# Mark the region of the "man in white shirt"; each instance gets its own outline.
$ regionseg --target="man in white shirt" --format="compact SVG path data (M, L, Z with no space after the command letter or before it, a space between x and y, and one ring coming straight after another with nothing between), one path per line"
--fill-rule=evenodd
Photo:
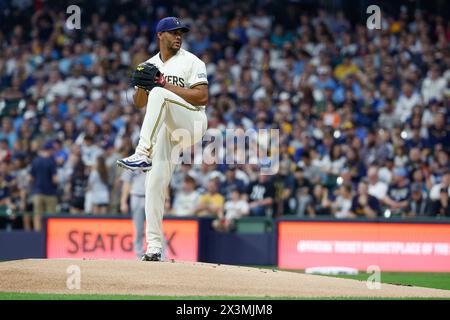
M370 166L367 173L368 179L368 191L369 195L373 196L379 200L379 201L383 200L386 196L388 188L387 184L379 180L378 173L378 168L374 166Z
M207 119L204 106L208 103L208 84L205 63L191 53L181 48L183 35L190 29L176 17L166 17L159 21L156 29L160 52L145 62L154 64L161 71L161 76L155 78L156 86L148 94L145 90L137 88L134 97L135 104L139 107L147 107L143 123L141 129L139 142L134 155L124 159L118 160L118 165L133 170L148 171L145 183L145 198L147 253L143 256L142 261L161 261L161 253L163 234L162 223L166 193L181 150L193 145L201 140L207 129ZM174 132L183 134L182 138L174 136Z
M235 226L235 220L242 218L240 217L248 216L250 211L249 204L247 200L242 199L241 194L237 188L233 188L230 193L230 199L225 202L224 209L224 215L213 221L212 225L215 230L221 232L227 232L232 230Z
M194 216L195 214L195 210L198 206L200 195L195 189L196 184L194 179L188 175L184 181L183 188L175 196L174 202L172 210L174 215L179 217Z
M418 93L414 91L413 85L409 83L405 83L402 88L402 93L400 96L396 105L395 114L399 117L402 122L405 122L409 118L412 113L413 107L422 103L422 99Z
M428 76L424 80L422 84L422 88L421 90L424 102L428 104L430 100L435 99L438 101L442 101L445 90L447 86L447 80L443 77L440 76L440 71L438 65L433 65L430 69Z

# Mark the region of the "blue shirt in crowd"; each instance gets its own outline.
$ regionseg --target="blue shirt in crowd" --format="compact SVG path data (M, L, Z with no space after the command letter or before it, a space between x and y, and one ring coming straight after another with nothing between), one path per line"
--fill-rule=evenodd
M57 172L57 166L55 160L51 157L46 158L41 156L37 156L32 162L31 171L31 175L33 178L33 194L47 195L51 196L53 195L57 195L57 185L53 181L53 177Z

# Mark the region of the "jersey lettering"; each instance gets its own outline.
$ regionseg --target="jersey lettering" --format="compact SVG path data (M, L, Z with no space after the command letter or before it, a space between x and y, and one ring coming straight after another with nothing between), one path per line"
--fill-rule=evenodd
M171 84L174 85L181 87L184 87L184 79L180 77L174 76L172 76L168 75L170 76L165 76L166 83L167 82Z

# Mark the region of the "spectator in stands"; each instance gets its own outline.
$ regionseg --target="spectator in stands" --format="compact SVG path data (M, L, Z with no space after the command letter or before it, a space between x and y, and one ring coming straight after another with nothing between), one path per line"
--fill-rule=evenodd
M225 178L223 174L219 171L217 167L217 163L213 163L203 162L198 169L194 170L194 172L192 172L192 176L196 181L197 185L199 185L202 190L206 190L209 182L214 179L218 179L219 183L221 183Z
M421 171L427 166L422 159L422 156L421 151L418 147L414 147L410 149L409 148L409 153L406 165L405 167L410 173L414 174L414 171L418 170Z
M4 139L0 140L0 162L6 161L10 160L11 156L11 151L8 145L9 144L7 139Z
M95 164L98 157L103 154L103 150L98 146L94 143L94 137L91 135L85 135L83 141L81 145L81 153L82 159L85 165L88 166L92 166Z
M10 117L4 117L2 120L1 124L0 133L0 140L6 140L8 143L9 147L12 147L17 138L17 135L14 129L13 124L13 123Z
M430 187L429 188L430 182L429 184L429 179L426 179L424 171L425 173L426 171L425 170L417 169L415 171L414 169L412 176L411 183L416 184L421 186L421 189L424 194L424 197L427 198L429 193Z
M389 210L391 215L400 216L406 213L406 209L408 205L411 195L410 185L408 179L408 173L406 169L402 167L396 167L393 172L393 178L391 184L389 185L386 197L382 200Z
M327 174L326 176L325 185L332 187L334 187L336 183L336 179L343 170L346 164L346 158L343 154L341 145L336 144L331 147L330 157L326 156L324 160L325 168Z
M31 217L29 213L33 211L31 192L32 194L32 186L28 182L28 177L30 169L25 153L18 153L14 155L12 160L15 165L11 175L14 177L17 196L15 200L16 209L23 214L22 221L23 219L23 226L25 230L30 231L32 230L32 226Z
M373 196L379 200L380 201L382 201L386 196L388 188L388 185L382 181L379 180L378 173L378 169L376 166L372 166L368 169L367 173L368 179L368 191L369 195Z
M450 166L450 161L449 156L447 152L443 150L440 150L435 152L436 157L433 161L430 166L431 175L430 176L430 180L433 182L437 182L441 181L442 178L445 173L449 170Z
M14 178L9 173L9 162L5 161L0 163L0 214L6 214L7 211L13 209L12 192L13 183Z
M200 217L208 216L217 217L223 217L223 212L225 199L224 196L218 193L218 183L217 178L208 182L206 192L200 196L199 202L197 207L195 211L195 214Z
M312 190L312 186L308 179L304 175L303 168L297 167L294 174L295 178L295 182L292 193L295 197L294 196L295 206L295 214L299 216L305 216L306 212L307 205L311 198L310 194Z
M321 169L312 163L311 153L313 153L310 151L306 151L302 153L301 160L297 165L303 170L304 174L304 176L309 182L314 183L320 183L321 177Z
M360 72L359 67L355 64L352 61L352 55L348 53L344 54L343 57L342 63L341 63L335 68L334 73L335 77L340 81L344 80L348 75L352 75L357 73Z
M392 130L392 129L400 124L400 117L394 111L394 106L392 101L387 101L382 109L380 114L378 118L378 123L380 127L385 129L388 130Z
M53 146L51 142L46 142L39 151L37 156L32 161L29 179L33 186L33 227L35 231L41 231L42 227L41 217L44 213L49 214L55 213L58 204L57 193L57 180L56 163L52 155Z
M252 182L248 187L247 194L244 199L249 202L250 214L251 216L255 216L262 217L271 216L273 212L273 208L275 193L275 189L273 183L269 175L260 174L257 181Z
M199 203L200 198L200 194L196 190L196 184L194 179L190 176L186 174L184 181L182 185L182 189L175 193L173 206L172 209L172 214L179 217L194 216Z
M445 114L441 112L434 115L434 122L428 129L428 141L430 148L434 149L437 144L441 145L448 150L450 147L450 132L447 123L446 125Z
M430 209L433 215L440 216L449 216L449 206L450 184L450 172L446 172L443 176L441 182L434 185L433 186L430 191L430 197L431 205L430 203L431 208Z
M318 215L332 215L331 207L331 203L328 189L319 184L314 186L313 191L310 200L307 205L307 213L309 217L314 217Z
M192 178L195 173L194 172L191 165L186 163L182 163L181 165L176 168L171 181L170 186L173 191L175 194L182 190L183 189L186 177L189 176Z
M350 212L354 215L358 217L375 218L381 214L381 210L379 202L375 197L369 195L368 190L368 186L366 182L362 181L358 184L357 194L353 197L352 204Z
M350 174L352 185L354 185L363 178L366 174L366 169L363 162L360 160L359 150L353 147L349 147L346 152L345 158L345 164L343 170L339 173L340 175L343 171L347 171Z
M352 197L352 186L347 184L341 186L338 190L336 199L332 202L331 206L332 208L332 212L335 217L339 219L346 218L353 218L355 217L351 212L353 195Z
M85 197L87 190L88 176L86 167L80 157L76 157L74 160L75 162L73 170L70 181L67 184L66 194L67 193L70 206L70 214L80 214L84 213Z
M249 214L249 205L247 201L242 198L240 191L238 188L235 187L230 190L230 198L225 202L224 209L224 216L217 219L213 221L213 227L216 231L223 232L227 232L231 231L235 229L235 221Z
M422 100L418 92L414 91L414 87L412 83L406 82L402 87L402 91L395 108L395 112L398 118L403 122L407 120L410 116L414 107L418 105L422 104Z
M96 161L91 170L88 178L87 191L85 202L85 208L86 212L94 214L106 214L109 205L110 197L108 183L108 172L106 168L104 156L98 156L95 161Z
M389 185L391 183L393 174L394 166L394 158L392 157L388 157L384 162L382 161L377 161L375 164L379 166L378 173L379 180Z
M443 178L442 182L442 186L440 192L440 209L439 214L442 216L450 217L450 175L448 172Z
M403 217L424 217L430 215L430 208L428 200L424 195L422 187L420 184L415 183L411 185L411 199L408 204L407 208L402 216Z
M291 166L295 165L286 152L283 158L280 162L278 174L273 177L275 192L274 217L277 217L285 215L294 214L296 209L295 190L296 184L294 175L291 174Z
M225 179L224 181L220 183L220 186L219 190L222 195L224 195L226 200L230 199L230 191L236 189L238 190L240 194L244 193L245 191L245 185L244 181L236 177L236 173L237 167L234 165L229 165L226 172L225 173Z
M435 99L442 102L444 91L447 86L447 82L445 78L441 76L439 65L433 64L430 68L427 76L424 80L422 84L422 95L425 103L429 103L431 99Z

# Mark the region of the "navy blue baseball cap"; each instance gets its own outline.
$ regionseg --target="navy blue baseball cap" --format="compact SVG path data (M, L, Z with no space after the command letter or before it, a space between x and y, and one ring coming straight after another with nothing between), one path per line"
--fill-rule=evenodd
M190 29L187 25L181 22L178 18L174 17L168 17L161 19L158 23L156 28L156 32L162 32L175 30L180 29L184 32L188 32Z

